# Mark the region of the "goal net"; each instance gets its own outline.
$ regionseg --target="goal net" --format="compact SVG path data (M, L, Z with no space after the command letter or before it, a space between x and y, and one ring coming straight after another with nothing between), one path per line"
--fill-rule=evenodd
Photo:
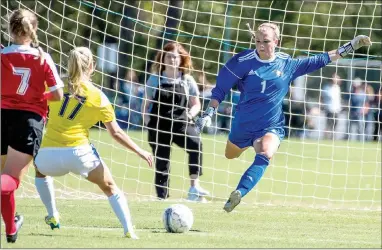
M273 21L280 26L281 38L277 50L290 54L293 58L309 56L335 49L360 34L368 35L374 43L371 47L363 48L343 59L311 74L296 79L283 103L286 119L286 137L263 177L254 190L242 200L249 205L278 205L312 207L381 210L381 204L381 61L381 1L375 1L128 1L1 1L1 41L4 46L9 44L6 15L16 8L26 8L37 14L39 21L38 37L43 49L51 54L61 76L65 78L68 52L75 46L88 46L97 59L97 69L93 77L94 82L107 95L114 106L119 124L139 145L151 152L147 139L147 128L142 121L141 107L143 92L155 55L169 41L175 41L183 45L191 56L194 68L192 74L199 86L202 109L208 104L211 89L215 84L218 71L229 58L242 50L255 47L248 33L246 23L255 28L263 22ZM221 105L211 127L205 130L201 136L203 141L203 174L200 178L202 187L212 192L207 201L223 203L235 188L242 174L252 164L255 154L251 147L239 159L227 160L224 156L225 145L239 95L238 89L233 89ZM157 200L154 185L155 168L150 168L133 153L123 148L110 137L102 124L95 124L90 134L91 140L110 169L119 187L128 195L130 200ZM173 144L170 160L170 200L186 198L190 186L187 152ZM74 175L55 178L56 197L68 199L102 199L103 195L96 186ZM19 190L19 197L38 197L34 184L34 169L30 168Z

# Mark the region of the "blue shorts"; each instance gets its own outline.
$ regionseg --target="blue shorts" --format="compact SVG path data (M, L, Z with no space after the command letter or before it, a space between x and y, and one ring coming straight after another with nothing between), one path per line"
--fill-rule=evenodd
M231 130L228 138L230 142L234 144L240 148L244 148L246 147L253 146L253 142L257 139L262 138L265 134L269 133L273 133L279 137L281 143L285 136L285 132L284 128L280 127L273 127L258 131L247 131L243 129L236 128L233 126Z

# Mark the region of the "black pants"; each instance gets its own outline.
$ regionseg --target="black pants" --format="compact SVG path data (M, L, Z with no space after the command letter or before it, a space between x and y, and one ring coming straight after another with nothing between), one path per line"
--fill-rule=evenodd
M185 149L189 156L189 175L195 174L201 176L202 174L202 143L199 136L195 131L194 126L183 122L172 122L167 120L158 122L158 129L149 128L148 133L148 140L153 152L155 159L155 168L156 166L155 180L156 190L158 198L165 199L169 197L169 193L168 189L169 185L170 161L171 146L173 142L180 147Z
M18 151L32 156L36 155L38 150L39 150L42 139L44 126L44 119L39 115L33 112L20 110L1 109L1 155L7 155L8 147L9 146Z

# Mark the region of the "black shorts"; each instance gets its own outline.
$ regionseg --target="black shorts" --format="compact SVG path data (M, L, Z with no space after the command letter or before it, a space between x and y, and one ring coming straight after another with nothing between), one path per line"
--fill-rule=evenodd
M9 146L18 151L33 156L35 156L40 147L40 143L41 144L44 126L44 119L39 115L33 112L20 110L1 109L1 155L6 155L8 150L8 146Z

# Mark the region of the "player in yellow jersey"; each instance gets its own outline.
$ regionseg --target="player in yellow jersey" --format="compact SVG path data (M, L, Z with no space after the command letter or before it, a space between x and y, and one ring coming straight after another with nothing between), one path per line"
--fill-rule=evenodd
M91 182L96 183L106 195L113 210L124 228L124 235L130 238L137 238L133 229L127 201L122 191L116 186L109 169L101 159L96 150L89 142L89 129L99 121L103 122L111 136L123 146L133 151L148 163L151 168L153 161L152 154L142 149L129 138L117 124L114 111L111 104L105 95L91 83L90 78L94 69L93 56L90 50L84 46L73 49L69 54L68 67L68 74L69 84L64 89L64 98L62 102L50 103L49 120L41 147L35 159L36 171L36 186L42 200L49 214L44 220L53 228L59 227L59 218L54 199L54 192L52 176L61 176L71 172L82 176Z

